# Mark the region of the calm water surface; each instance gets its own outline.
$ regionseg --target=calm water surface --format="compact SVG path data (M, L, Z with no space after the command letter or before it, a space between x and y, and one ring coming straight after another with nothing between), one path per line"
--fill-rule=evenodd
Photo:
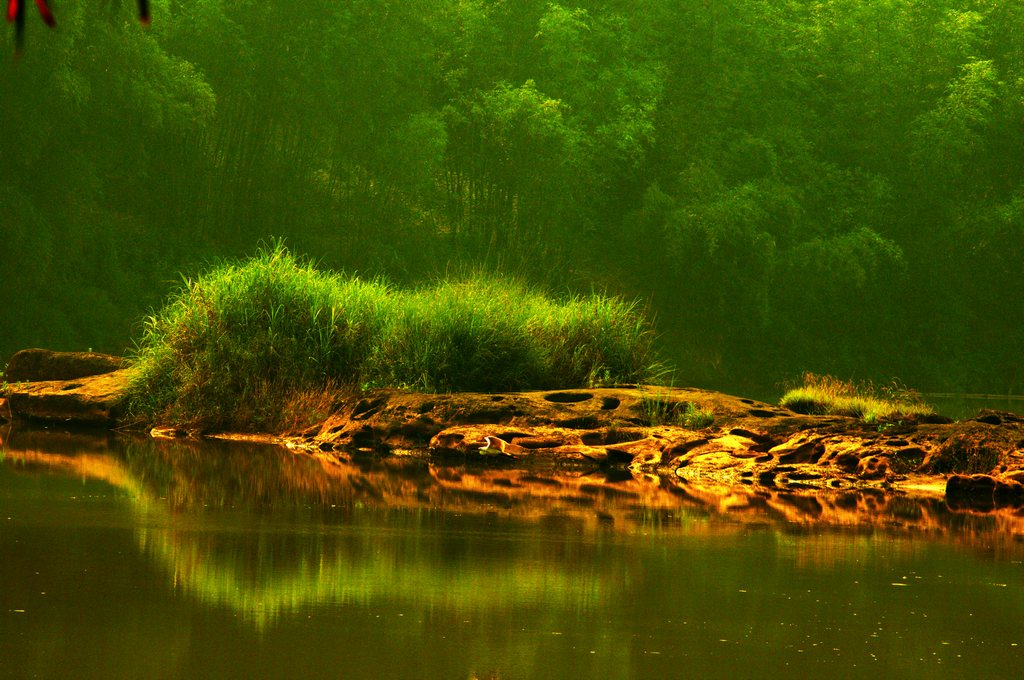
M754 502L721 489L686 491L607 472L561 474L448 466L398 459L335 463L268 447L8 433L0 470L0 677L656 678L833 677L1021 678L1024 665L1024 519L1014 515L950 515L938 501L918 504L861 496L827 502L779 497Z

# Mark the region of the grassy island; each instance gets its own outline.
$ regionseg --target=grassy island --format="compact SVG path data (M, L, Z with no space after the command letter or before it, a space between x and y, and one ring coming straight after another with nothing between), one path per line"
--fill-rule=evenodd
M638 382L650 378L656 365L653 330L636 304L597 294L553 300L519 282L485 275L441 282L415 289L400 289L383 282L319 270L278 245L263 248L251 259L217 265L196 279L188 279L146 323L134 357L137 369L129 391L129 404L136 417L215 428L278 428L306 416L326 415L331 393L377 387L396 387L428 392L528 390Z

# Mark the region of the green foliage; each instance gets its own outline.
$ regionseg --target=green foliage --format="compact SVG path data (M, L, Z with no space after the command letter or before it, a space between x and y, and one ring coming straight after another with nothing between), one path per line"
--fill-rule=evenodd
M691 402L677 400L666 395L657 393L653 396L642 398L638 403L642 420L647 426L672 425L694 430L703 429L711 426L714 421L714 415L712 411L702 408Z
M859 384L840 380L830 376L822 376L806 373L801 386L788 390L780 401L781 405L798 413L813 415L842 415L860 419L867 423L884 423L902 419L911 420L934 414L934 409L921 401L915 392L893 386L882 391L867 383Z
M159 312L147 319L138 348L129 401L138 417L213 427L273 427L289 400L310 401L317 390L388 386L430 391L489 391L587 386L603 382L636 382L649 376L654 360L651 331L635 307L597 294L555 302L515 282L479 276L465 281L443 281L433 286L405 292L375 281L321 272L278 244L263 249L251 260L223 263L195 280L188 279Z
M222 423L230 423L239 403L250 405L273 396L273 391L294 391L338 377L355 383L359 368L365 360L371 338L379 334L390 311L391 298L384 284L320 273L309 264L300 262L280 245L262 250L254 259L241 263L226 263L195 280L185 280L183 286L156 315L147 318L137 353L137 370L129 398L138 412L149 415L165 408L171 420Z
M140 29L128 3L76 2L59 8L60 31L29 30L26 51L13 67L0 70L0 241L4 246L0 354L30 345L124 351L132 319L156 303L169 278L212 258L237 257L273 233L330 267L413 284L475 267L559 290L600 290L651 301L672 358L686 381L767 393L777 377L803 369L875 377L897 375L937 391L1021 392L1024 382L1018 359L1024 350L1024 297L1010 294L1022 278L1024 159L1024 13L1019 2L807 0L779 3L748 0L646 0L641 3L459 0L353 1L308 0L300 11L283 2L198 0L156 3L152 28ZM11 31L2 31L0 53L13 51Z
M984 130L991 120L993 106L1001 86L992 60L975 60L962 65L960 76L947 86L947 94L936 106L919 117L913 130L915 154L932 180L945 177L955 179L959 177L970 155L984 153Z

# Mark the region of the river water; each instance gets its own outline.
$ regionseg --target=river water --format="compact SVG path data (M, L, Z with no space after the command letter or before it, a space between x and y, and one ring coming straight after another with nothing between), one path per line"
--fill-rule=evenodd
M912 501L866 493L824 498L685 486L634 479L623 471L553 471L486 469L458 460L444 466L401 457L336 462L262 445L7 432L0 464L0 677L53 678L309 677L370 678L741 678L780 677L1021 678L1024 656L1024 517L1012 513L952 514L938 498Z

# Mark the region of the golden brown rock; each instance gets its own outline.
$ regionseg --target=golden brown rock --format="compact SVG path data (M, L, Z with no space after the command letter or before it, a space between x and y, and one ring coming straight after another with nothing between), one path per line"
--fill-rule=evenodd
M680 488L744 487L755 492L813 492L872 489L911 493L927 488L947 488L950 501L975 509L1018 504L1024 490L1024 418L1009 413L985 412L979 417L961 422L908 422L867 424L853 418L799 415L777 406L700 389L637 386L506 393L419 394L394 390L378 390L336 399L336 411L319 425L278 440L320 456L341 458L348 452L404 452L427 459L455 458L476 465L556 470L601 471L643 479L666 480ZM116 425L129 370L120 371L72 380L22 383L9 387L8 400L14 417L105 426ZM687 427L685 413L703 412L705 428ZM194 435L172 426L154 430L154 436ZM946 483L952 473L964 478ZM996 481L973 480L972 474Z
M73 425L112 427L117 423L122 411L122 403L130 368L71 380L62 380L19 383L9 388L8 399L11 412L14 416L29 420L57 422Z
M93 352L58 352L38 348L18 351L9 359L5 371L5 379L8 383L71 380L113 372L127 367L128 363L124 358Z

